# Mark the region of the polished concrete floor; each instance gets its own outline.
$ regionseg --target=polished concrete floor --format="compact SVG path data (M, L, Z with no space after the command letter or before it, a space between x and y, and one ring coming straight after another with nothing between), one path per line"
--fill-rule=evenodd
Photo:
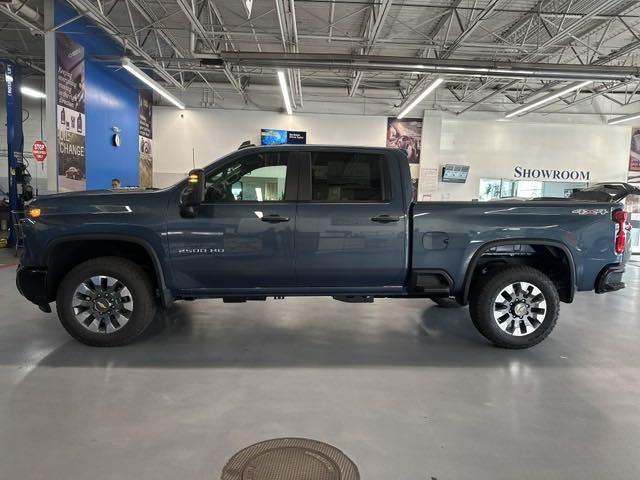
M154 479L218 479L225 462L241 448L269 438L289 436L308 437L338 446L358 465L363 479L397 480L446 479L640 479L640 267L629 267L626 291L605 295L580 294L573 305L563 305L557 329L542 345L527 351L507 351L491 347L474 331L466 309L444 310L422 300L385 300L370 304L345 304L322 298L276 300L235 305L212 301L179 304L161 316L142 341L124 348L98 349L83 346L68 337L52 314L44 314L16 294L10 257L0 262L0 479Z

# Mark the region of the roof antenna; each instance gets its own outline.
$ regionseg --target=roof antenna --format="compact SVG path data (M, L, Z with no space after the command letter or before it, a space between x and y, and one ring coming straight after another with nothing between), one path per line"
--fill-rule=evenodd
M192 161L193 169L197 168L195 166L195 149L196 148L192 147Z

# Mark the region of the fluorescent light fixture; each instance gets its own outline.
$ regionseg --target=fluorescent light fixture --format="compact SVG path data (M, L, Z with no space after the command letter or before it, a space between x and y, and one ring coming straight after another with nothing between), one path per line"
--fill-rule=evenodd
M505 118L510 118L521 114L545 104L553 100L563 96L573 91L577 90L586 86L593 82L593 79L578 83L573 83L564 88L549 94L529 104L527 104L519 108L505 114Z
M637 114L633 114L615 117L615 118L608 120L608 125L614 125L625 122L633 120L638 119L640 118L640 113L635 113Z
M165 89L159 84L131 62L132 61L125 56L122 60L122 67L144 83L150 87L171 103L180 109L185 109L185 104L179 100Z
M396 118L401 119L404 117L417 105L440 85L444 80L441 78L437 78L402 111Z
M46 94L38 90L25 86L21 86L20 92L24 95L34 98L46 98Z
M292 111L291 104L288 91L285 75L283 71L278 71L277 73L286 109L287 114L291 115Z

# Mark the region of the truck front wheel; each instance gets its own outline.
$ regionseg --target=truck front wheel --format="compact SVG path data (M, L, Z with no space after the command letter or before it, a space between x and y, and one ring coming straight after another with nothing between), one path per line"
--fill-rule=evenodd
M559 299L557 290L550 278L537 269L526 266L516 266L496 270L490 273L480 282L475 282L475 290L471 291L470 306L470 314L474 324L482 335L497 346L504 348L517 349L529 348L539 343L549 335L555 326L559 312Z
M142 268L130 261L119 257L100 257L83 262L72 269L64 278L58 289L57 296L57 310L60 321L69 334L81 342L93 346L107 347L124 345L132 341L142 333L153 320L156 306L153 295L153 288L149 278Z

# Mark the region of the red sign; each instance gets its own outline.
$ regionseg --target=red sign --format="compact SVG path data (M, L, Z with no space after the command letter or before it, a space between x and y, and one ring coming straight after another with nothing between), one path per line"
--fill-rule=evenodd
M36 140L33 144L32 149L32 153L36 161L42 162L46 159L47 155L47 149L45 143L41 140Z

